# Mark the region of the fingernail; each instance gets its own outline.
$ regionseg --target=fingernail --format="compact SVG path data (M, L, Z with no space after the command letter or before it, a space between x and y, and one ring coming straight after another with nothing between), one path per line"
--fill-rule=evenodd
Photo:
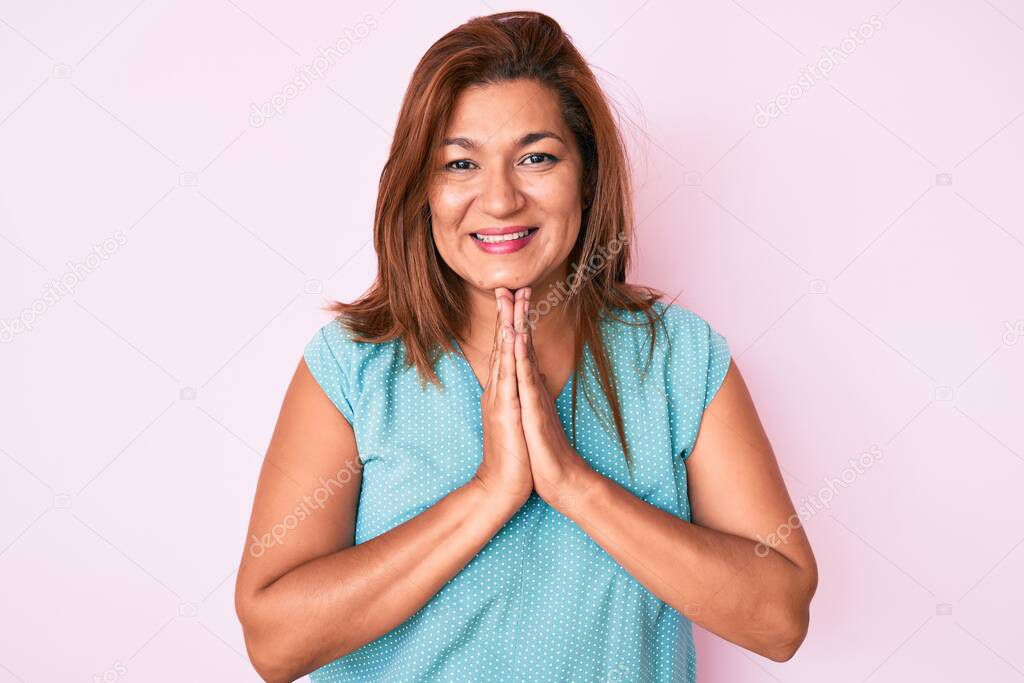
M502 302L501 298L497 298L497 311L500 313L502 309Z

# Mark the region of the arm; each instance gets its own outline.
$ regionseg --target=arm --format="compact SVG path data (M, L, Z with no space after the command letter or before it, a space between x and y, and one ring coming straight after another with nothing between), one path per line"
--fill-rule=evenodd
M725 639L780 663L791 658L807 634L810 602L817 587L817 567L811 548L790 500L772 450L738 368L731 362L724 382L704 413L697 440L686 463L693 524L651 505L579 461L563 494L552 497L554 507L571 519L655 595L698 624Z
M489 496L477 478L458 488L414 518L366 542L354 546L355 519L361 479L361 468L352 427L326 396L302 360L288 388L259 478L245 549L236 581L235 603L251 662L266 681L291 681L383 635L412 616L479 552L517 509L501 497Z

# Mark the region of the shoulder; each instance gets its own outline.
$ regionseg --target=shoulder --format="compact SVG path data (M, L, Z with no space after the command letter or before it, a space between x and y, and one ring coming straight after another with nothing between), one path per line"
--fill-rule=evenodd
M351 330L345 325L341 316L336 316L317 329L307 344L315 346L321 345L334 352L345 354L352 353L357 343Z
M330 359L343 368L354 368L368 361L375 356L392 352L399 345L396 340L377 342L360 341L357 334L346 325L343 316L337 316L320 327L306 343L305 354Z
M683 385L689 387L702 386L703 404L705 408L720 387L731 364L731 353L726 336L703 316L689 308L677 303L668 303L659 301L654 304L655 311L660 314L668 334L664 352L668 359L667 367L670 374L670 385Z
M662 316L668 330L676 336L702 337L706 336L711 327L708 320L691 309L676 302L657 301L653 305L655 311Z
M685 461L693 449L705 411L723 383L731 363L729 347L725 337L703 316L680 303L659 301L652 304L653 312L661 320L657 323L653 357L658 371L651 377L659 396L664 401L671 438L673 453L680 454ZM636 311L630 315L641 321L646 317L642 312Z
M358 403L368 377L375 373L385 373L394 367L392 356L400 351L401 344L396 340L381 342L358 341L358 335L347 326L340 315L319 327L305 345L302 356L310 372L331 399L352 423L355 419Z
M716 336L724 339L720 332L710 324L708 320L691 309L679 303L659 300L652 303L652 312L656 318L655 331L656 348L674 354L698 353L709 350L711 342L717 342ZM649 329L646 324L647 318L642 311L624 311L616 309L615 314L633 326L644 329L644 336L649 338Z
M346 372L357 350L356 342L350 330L344 326L340 318L336 317L319 328L306 343L303 354L306 363L310 370L317 379L329 377L335 378L340 373Z

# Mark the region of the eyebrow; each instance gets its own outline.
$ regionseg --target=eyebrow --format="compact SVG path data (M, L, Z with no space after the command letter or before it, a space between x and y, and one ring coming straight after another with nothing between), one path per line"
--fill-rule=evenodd
M521 137L516 143L516 147L519 148L529 145L546 138L553 138L565 144L566 144L562 137L551 131L538 131L531 132ZM453 138L446 138L442 141L444 146L454 145L462 147L468 150L475 150L479 147L479 143L470 138L464 137L457 137Z

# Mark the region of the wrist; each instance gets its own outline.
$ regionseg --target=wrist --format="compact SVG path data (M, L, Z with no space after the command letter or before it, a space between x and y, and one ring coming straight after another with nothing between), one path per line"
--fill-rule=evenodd
M475 473L464 486L470 492L474 507L480 512L492 513L506 521L514 515L525 503L529 496L514 495L491 490Z
M572 518L586 508L592 498L599 493L601 488L608 480L602 475L590 467L581 457L579 463L569 471L558 491L549 502L552 507L567 517Z

